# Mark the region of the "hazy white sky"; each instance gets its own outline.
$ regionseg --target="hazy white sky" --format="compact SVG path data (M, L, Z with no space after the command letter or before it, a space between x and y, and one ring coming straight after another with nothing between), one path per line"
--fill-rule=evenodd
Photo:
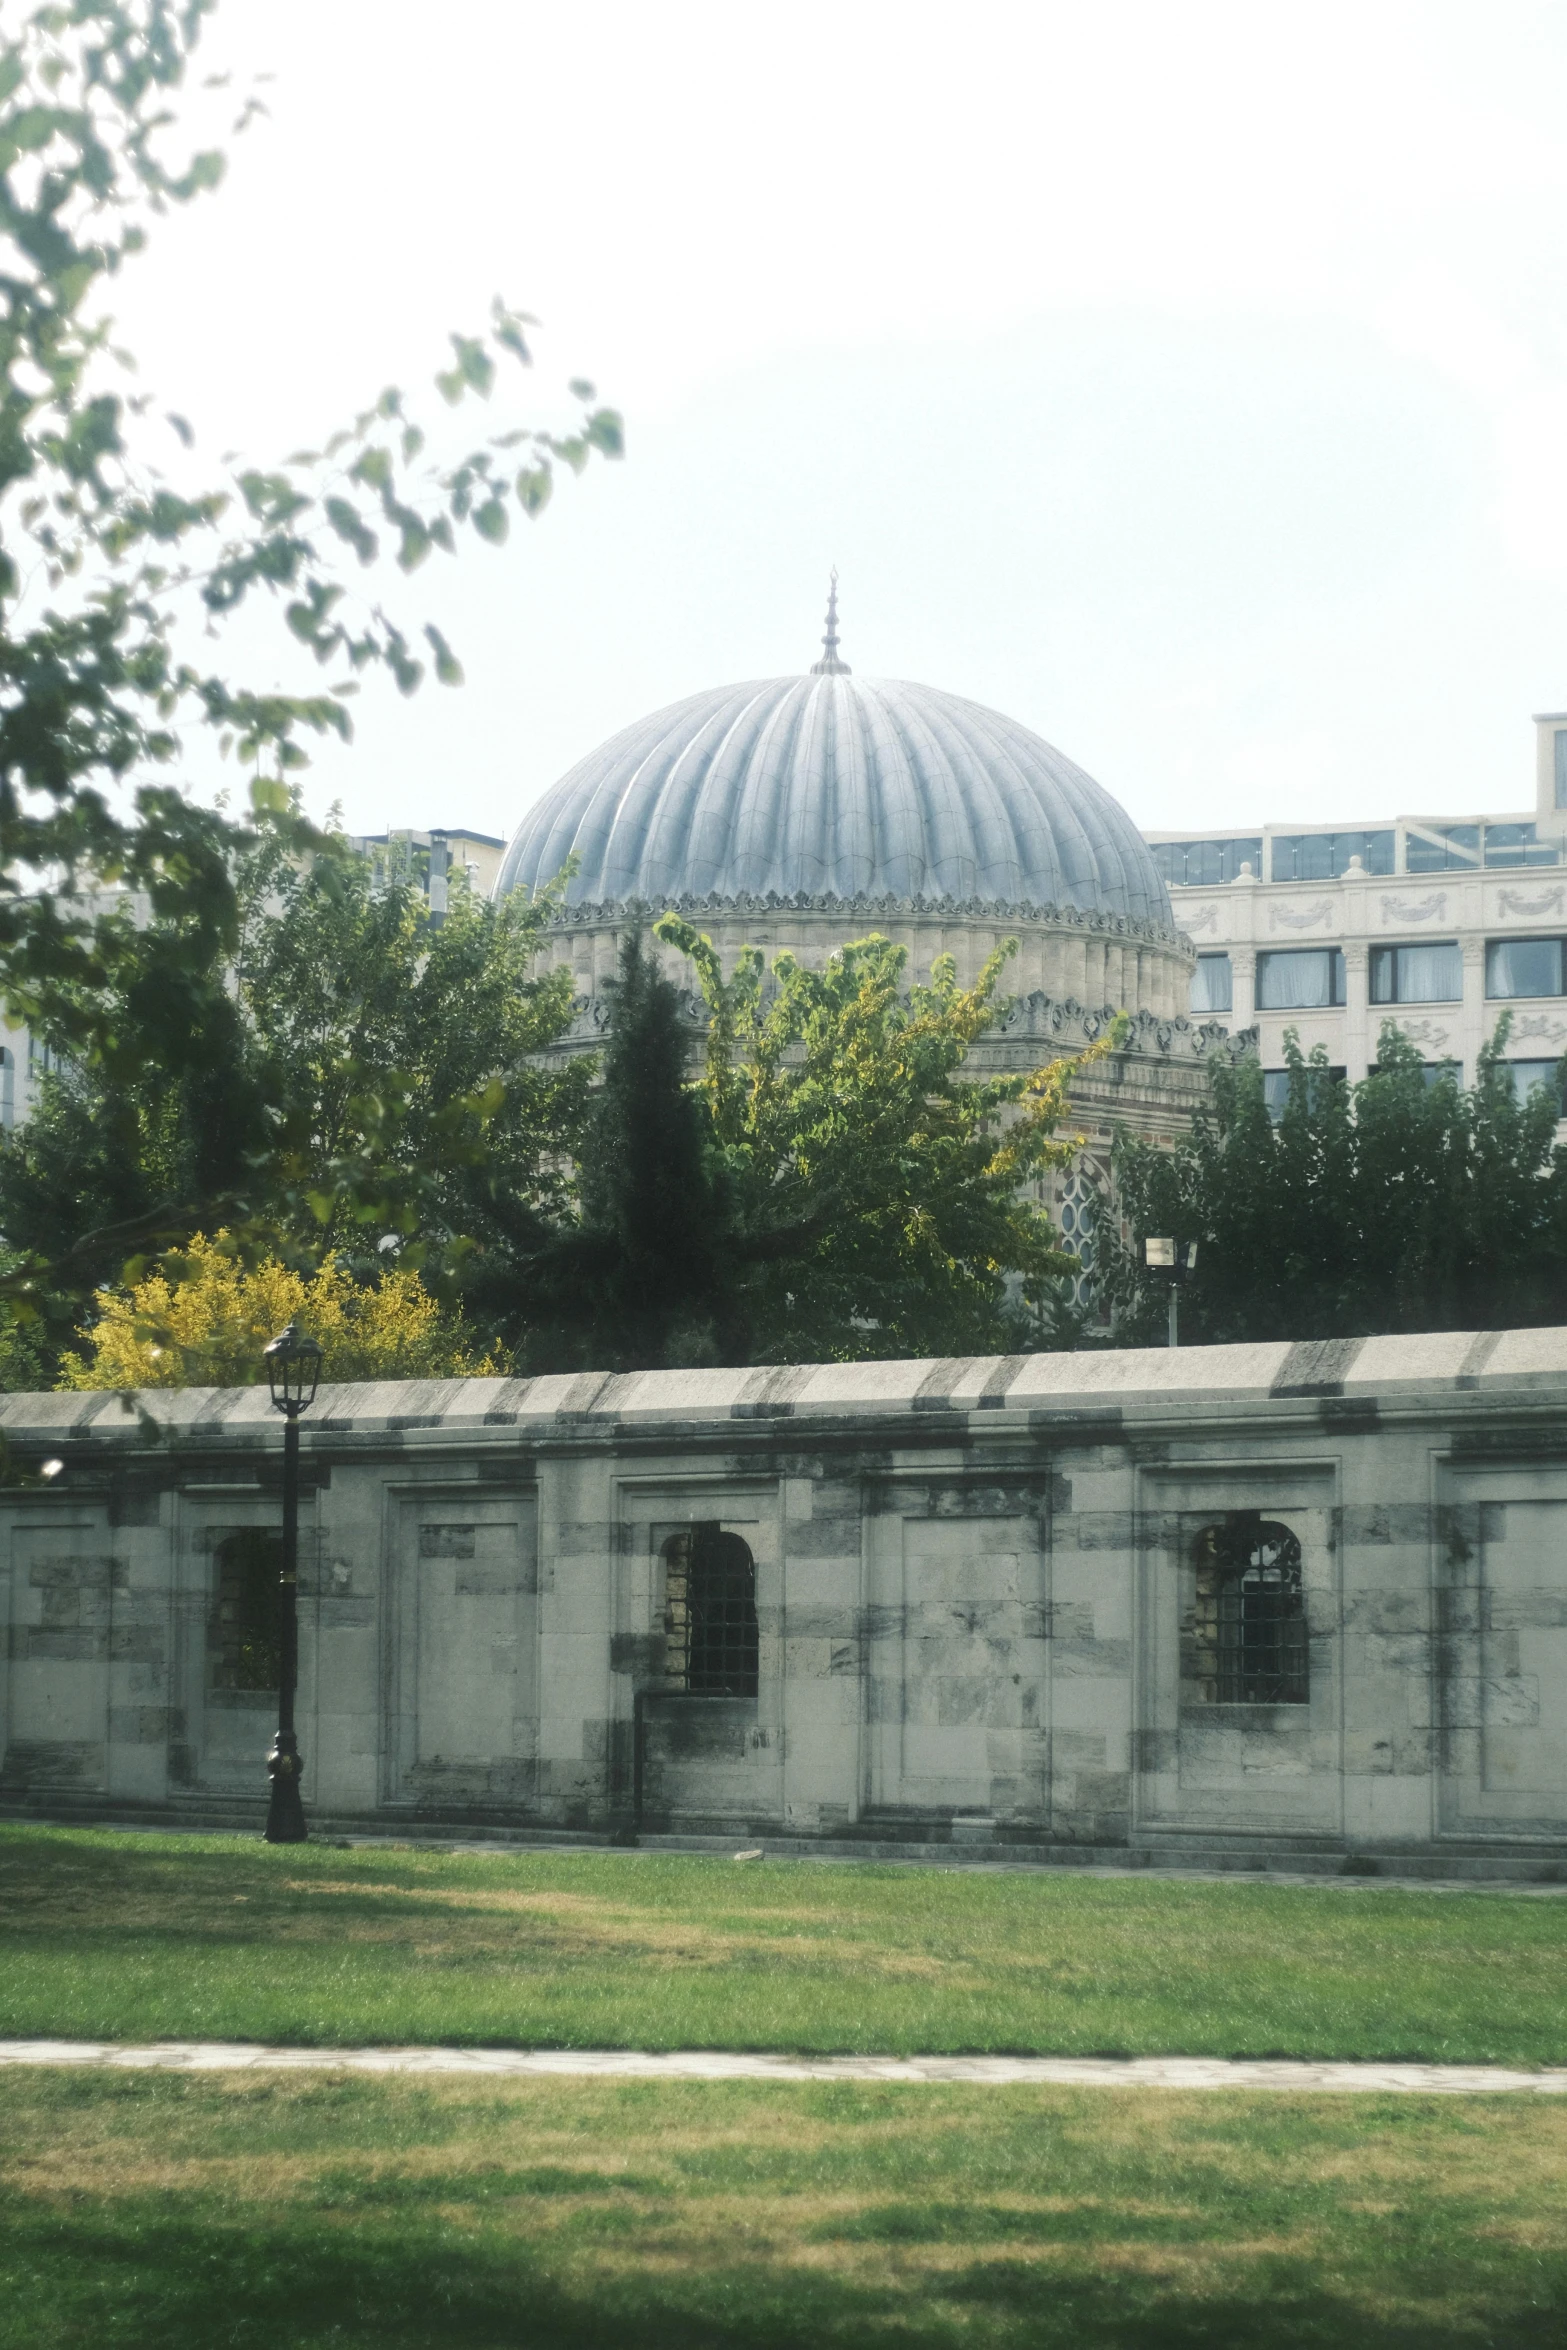
M313 798L339 796L354 828L461 820L502 835L569 763L634 716L703 686L804 668L815 655L828 564L840 566L844 653L858 670L946 686L1020 717L1090 769L1149 826L1526 806L1532 798L1531 712L1567 701L1567 4L1378 0L1312 6L891 0L578 0L223 0L212 62L276 76L219 196L168 227L118 292L118 319L149 380L194 418L206 447L273 456L327 431L388 380L424 378L497 291L542 318L536 401L582 371L627 413L629 458L574 485L501 555L475 547L417 582L467 665L463 690L367 694L353 751L320 762Z

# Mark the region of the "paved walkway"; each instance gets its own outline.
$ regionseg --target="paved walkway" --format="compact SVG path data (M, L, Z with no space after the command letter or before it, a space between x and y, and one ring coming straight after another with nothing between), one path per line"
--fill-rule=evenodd
M91 2041L0 2041L0 2067L33 2065L201 2071L343 2070L371 2074L442 2074L484 2079L571 2077L665 2080L850 2081L971 2085L1054 2085L1183 2090L1221 2089L1444 2094L1519 2092L1567 2095L1567 2068L1533 2071L1483 2066L1166 2057L1127 2059L1055 2057L818 2057L698 2051L670 2052L407 2047L318 2049L233 2043L164 2042L137 2047Z

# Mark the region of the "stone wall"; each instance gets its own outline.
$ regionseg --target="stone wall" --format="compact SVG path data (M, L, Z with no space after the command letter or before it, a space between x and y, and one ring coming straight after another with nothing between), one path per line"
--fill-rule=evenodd
M439 1823L601 1836L667 1832L1186 1855L1422 1855L1433 1868L1485 1856L1549 1873L1567 1862L1567 1330L1253 1347L325 1389L305 1423L299 1718L307 1803L336 1822ZM0 1496L0 1604L9 1630L0 1705L0 1799L11 1809L260 1821L275 1693L252 1582L278 1522L281 1427L258 1390L5 1398L9 1479ZM722 1611L696 1594L695 1529L708 1556L749 1562ZM24 1481L47 1456L66 1464L51 1484Z

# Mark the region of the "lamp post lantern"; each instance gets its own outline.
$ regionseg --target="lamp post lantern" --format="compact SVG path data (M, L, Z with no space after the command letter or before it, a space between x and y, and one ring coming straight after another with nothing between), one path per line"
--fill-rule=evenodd
M263 1350L273 1407L285 1415L282 1552L280 1572L280 1654L278 1731L267 1759L271 1787L265 1839L273 1843L298 1843L308 1838L300 1790L302 1764L295 1733L294 1709L298 1646L297 1576L298 1559L299 1417L314 1401L324 1350L293 1322Z
M1145 1240L1145 1260L1150 1270L1168 1275L1168 1346L1173 1349L1178 1347L1178 1299L1180 1282L1195 1270L1198 1242L1182 1243L1168 1237L1150 1237Z

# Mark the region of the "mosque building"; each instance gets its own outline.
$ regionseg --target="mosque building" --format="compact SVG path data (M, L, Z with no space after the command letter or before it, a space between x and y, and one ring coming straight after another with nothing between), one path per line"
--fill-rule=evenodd
M1130 815L1084 770L1017 721L934 686L856 676L840 653L834 585L821 657L808 673L720 687L685 699L628 727L582 759L524 817L503 860L495 890L540 889L576 860L549 952L575 974L578 1012L566 1046L583 1050L600 1042L623 939L669 908L710 935L728 968L744 945L820 967L834 950L876 931L907 948L910 980L926 981L938 956L952 955L960 983L971 984L1002 939L1020 942L1001 982L1011 1006L971 1057L976 1073L1029 1069L1097 1039L1121 1009L1133 1016L1128 1047L1085 1073L1072 1099L1088 1148L1056 1203L1072 1233L1078 1196L1103 1181L1116 1128L1171 1141L1207 1095L1207 1057L1244 1051L1248 1040L1188 1011L1197 955L1173 914L1169 890ZM693 984L685 959L669 950L665 965L677 983Z
M423 1833L1005 1859L1562 1883L1567 1873L1567 1329L1185 1348L325 1386L305 1422L297 1595L302 1792L318 1834ZM622 938L667 906L687 912L724 951L789 948L809 964L875 929L905 944L916 980L945 952L969 980L1002 936L1021 941L988 1066L1032 1066L1133 1014L1131 1040L1077 1088L1090 1178L1116 1124L1170 1136L1204 1097L1210 1057L1258 1050L1257 1027L1288 1012L1355 1070L1372 1004L1420 1002L1434 1053L1471 1051L1460 1021L1517 998L1519 1057L1558 1049L1567 933L1556 838L1567 812L1567 717L1543 722L1538 815L1366 836L1148 843L1105 790L1023 726L940 689L852 676L830 615L823 657L808 674L717 689L653 715L582 760L526 817L495 873L501 892L575 872L548 950L577 976L577 1049L597 1040ZM281 1429L264 1387L0 1396L12 1474L0 1503L0 1816L254 1828L285 1665L276 1616ZM435 917L454 874L481 889L497 841L436 828L365 844L387 869L421 876Z

